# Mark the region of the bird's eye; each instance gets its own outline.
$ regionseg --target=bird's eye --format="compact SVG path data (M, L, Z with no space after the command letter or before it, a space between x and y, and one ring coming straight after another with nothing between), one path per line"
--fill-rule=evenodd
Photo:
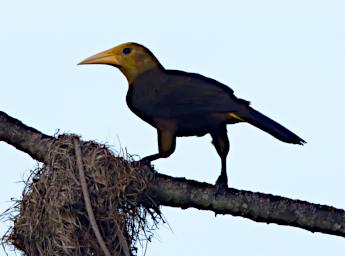
M127 55L131 53L132 49L130 48L124 48L122 52L123 52L123 54Z

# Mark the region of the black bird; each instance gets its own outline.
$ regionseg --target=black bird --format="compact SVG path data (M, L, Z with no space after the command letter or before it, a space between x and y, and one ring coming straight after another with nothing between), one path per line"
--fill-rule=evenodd
M106 64L118 67L126 77L129 85L127 96L128 107L139 117L157 129L159 153L144 157L141 161L148 163L154 160L170 156L175 151L176 137L185 136L202 136L209 133L222 163L221 173L216 182L217 190L227 188L226 160L229 150L229 143L226 125L242 122L246 122L270 134L283 142L302 145L306 142L288 129L252 108L249 102L236 97L232 89L225 85L213 79L194 73L165 69L148 48L136 43L125 43L85 59L79 64Z

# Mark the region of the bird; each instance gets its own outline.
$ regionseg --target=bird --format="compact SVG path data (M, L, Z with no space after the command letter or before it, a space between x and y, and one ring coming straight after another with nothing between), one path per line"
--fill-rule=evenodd
M101 64L110 65L119 69L124 75L128 82L128 89L126 100L129 109L141 119L157 129L158 141L158 153L146 156L140 162L148 164L157 159L169 157L175 150L177 137L211 135L212 142L221 160L221 172L215 183L216 191L222 191L228 188L228 182L226 161L230 146L227 134L227 125L246 122L271 135L282 142L302 145L307 142L277 122L254 109L248 101L237 97L232 89L226 85L216 80L197 73L166 69L149 49L139 43L128 42L94 55L80 62L79 64Z

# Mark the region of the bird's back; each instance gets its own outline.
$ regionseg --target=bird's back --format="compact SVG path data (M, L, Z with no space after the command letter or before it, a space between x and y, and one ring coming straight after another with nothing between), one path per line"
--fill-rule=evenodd
M238 98L233 94L233 90L225 85L215 80L193 73L189 73L181 71L171 70L151 70L138 77L130 87L127 97L127 101L131 109L135 112L139 112L146 115L167 118L187 116L200 115L219 112L222 113L242 111L245 107L249 105L249 102Z

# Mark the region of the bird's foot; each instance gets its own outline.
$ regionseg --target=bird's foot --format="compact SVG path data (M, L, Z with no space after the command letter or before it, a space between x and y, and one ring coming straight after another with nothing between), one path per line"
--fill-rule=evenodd
M148 160L144 158L138 161L134 161L131 163L135 166L137 166L144 165L149 166L151 165L151 161Z
M223 193L224 192L225 192L228 187L228 180L226 175L220 175L217 180L215 186L215 196L216 196Z

